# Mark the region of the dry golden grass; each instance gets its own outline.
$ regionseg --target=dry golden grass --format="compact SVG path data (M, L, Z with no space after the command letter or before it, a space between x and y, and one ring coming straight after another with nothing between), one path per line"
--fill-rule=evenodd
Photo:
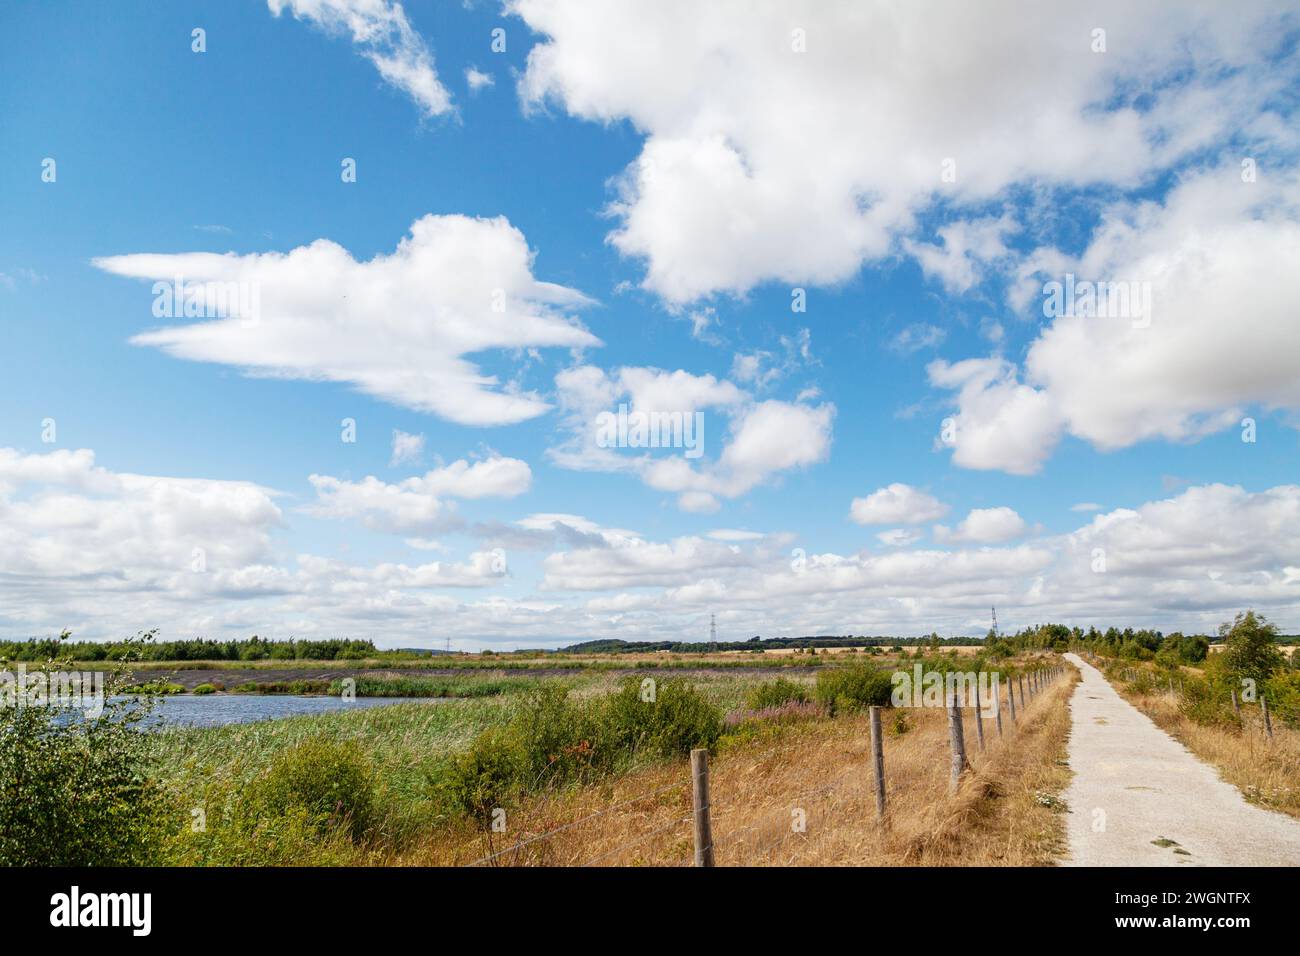
M1130 702L1201 759L1218 769L1222 778L1237 787L1249 802L1300 818L1300 734L1273 720L1273 740L1267 738L1257 705L1243 705L1241 727L1202 726L1191 721L1180 712L1177 697L1165 691L1140 694L1129 693L1123 680L1112 684Z
M948 794L949 744L946 714L934 708L884 712L888 810L883 823L876 819L867 717L847 716L769 728L764 736L725 748L711 760L710 777L716 865L914 865L1051 865L1065 849L1064 808L1057 799L1070 777L1064 760L1070 725L1067 700L1077 678L1071 669L1022 713L1014 731L1004 711L1005 738L999 741L993 720L984 720L986 750L979 750L973 711L966 711L965 729L972 768L955 797ZM424 843L385 864L464 865L497 853L484 865L690 865L693 854L689 770L682 761L623 776L605 783L535 800L508 814L505 834L483 834L468 824L432 833ZM910 728L898 734L894 720L903 713ZM792 826L799 813L805 818L803 833Z

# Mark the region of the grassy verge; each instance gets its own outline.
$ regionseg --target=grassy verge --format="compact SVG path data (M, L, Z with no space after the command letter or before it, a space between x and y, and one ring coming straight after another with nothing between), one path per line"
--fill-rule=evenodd
M1066 703L1076 678L1069 676L1032 703L1015 730L999 741L994 722L985 720L986 749L980 753L971 713L965 723L973 768L955 797L948 796L948 728L942 709L886 712L885 758L890 807L883 825L875 819L868 724L862 713L751 725L721 738L709 772L717 865L1051 865L1065 849L1064 807L1058 798L1070 777L1065 760L1070 721ZM468 819L425 833L413 846L381 856L390 865L463 865L481 860L487 865L685 865L692 857L688 768L679 760L662 762L587 786L539 795L506 812L504 833L485 832ZM552 837L526 842L561 827ZM803 832L791 826L801 816Z

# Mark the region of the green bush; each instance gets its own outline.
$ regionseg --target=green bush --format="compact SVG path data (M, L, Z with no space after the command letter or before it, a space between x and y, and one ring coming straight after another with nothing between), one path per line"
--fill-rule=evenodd
M1127 679L1128 690L1134 694L1147 695L1154 693L1161 689L1157 683L1157 677L1151 670L1144 668L1133 668L1135 674L1130 680L1125 672L1128 668L1120 667L1117 672L1121 679Z
M642 752L664 758L688 754L691 749L713 746L722 733L723 721L721 713L687 682L680 680L658 681L654 688L653 700L646 700L642 681L631 678L626 680L618 691L605 700L598 722L617 753L634 756Z
M201 827L193 826L192 808L176 807L176 816L188 825L173 829L168 839L166 864L176 866L320 866L357 864L359 849L345 830L334 828L322 832L319 818L304 806L286 805L273 811L236 781L225 780L214 783L204 794L202 808L206 816Z
M722 714L689 684L678 679L648 683L629 676L617 691L602 698L572 701L564 688L546 685L523 694L507 726L484 731L466 751L456 755L444 765L435 785L451 811L473 815L486 825L490 810L505 805L520 795L592 779L629 766L640 757L665 758L683 755L696 747L713 747L723 732Z
M867 665L854 665L846 667L825 669L817 674L814 699L828 708L833 715L838 712L862 710L872 705L886 706L890 704L893 686L890 674Z
M529 792L587 777L597 757L596 744L597 732L592 720L593 703L582 704L568 700L568 690L562 686L544 685L525 694L520 707L507 729L515 748L521 788ZM610 756L603 747L599 755L602 759Z
M183 685L170 682L154 681L144 683L123 685L120 689L120 693L128 695L151 696L168 696L186 693Z
M1300 729L1300 671L1292 670L1278 671L1266 683L1263 688L1271 714L1278 720L1293 728Z
M748 709L758 711L778 707L790 702L807 702L810 697L805 686L785 678L779 678L775 680L759 684L750 690L746 697L746 705Z
M454 755L435 785L442 790L451 811L473 816L485 824L492 809L503 806L517 793L521 777L518 748L507 732L500 728L491 728L482 733L467 750Z
M1227 693L1206 680L1193 679L1184 681L1181 693L1178 700L1180 712L1194 723L1205 726L1232 727L1239 723L1231 705L1231 700Z
M105 684L106 705L97 718L28 699L19 703L17 689L11 686L13 705L0 707L0 865L87 866L147 865L158 862L163 831L160 791L151 778L146 737L136 729L150 711L149 698L112 698L123 682L111 677ZM37 674L46 679L58 669L50 666L27 673L28 687Z
M208 695L216 692L216 688L211 683L203 683L194 688L191 693L195 695Z
M284 816L299 813L320 832L339 829L358 840L371 825L373 806L373 780L369 761L357 743L333 741L323 736L315 736L302 741L277 755L263 777L254 782L250 790L250 799L271 816Z
M597 742L599 729L592 719L596 702L580 704L569 701L566 688L543 684L523 695L506 727L490 728L479 735L467 750L454 756L444 770L439 786L451 811L473 815L484 826L491 809L507 805L517 796L596 775L599 760L609 762L614 755L613 743Z

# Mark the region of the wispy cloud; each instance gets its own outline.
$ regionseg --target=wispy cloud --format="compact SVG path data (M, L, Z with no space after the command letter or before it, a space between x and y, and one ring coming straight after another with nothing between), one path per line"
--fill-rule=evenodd
M439 80L431 51L409 22L402 4L391 0L268 0L269 10L278 18L287 8L296 19L307 21L330 34L347 33L361 55L372 63L385 81L409 95L430 118L449 112L453 109L450 93Z

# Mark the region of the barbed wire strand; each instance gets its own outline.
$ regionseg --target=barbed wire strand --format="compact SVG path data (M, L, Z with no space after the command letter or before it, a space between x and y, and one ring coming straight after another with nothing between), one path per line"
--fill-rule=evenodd
M772 812L757 822L740 827L713 841L714 847L732 840L744 846L744 841L734 840L740 834L761 829L766 825L785 815L787 810L783 809ZM792 800L800 800L810 796L814 797L830 793L860 768L854 767L837 777L831 784L816 790L803 792L793 795ZM763 853L791 836L795 835L795 831L783 832L773 840L755 846L755 853Z
M671 790L684 787L686 783L678 781L610 806L603 809L517 843L485 856L465 865L467 867L476 866L532 844L619 809Z
M473 861L467 867L476 866L546 839L611 812L683 786L680 782L660 787L524 840ZM579 865L590 866L635 845L692 819L693 814L666 824ZM853 766L826 786L797 793L792 798L798 800L830 794L851 776L862 771L863 767ZM758 830L769 820L785 813L777 810L764 820L743 826L713 840L710 849L734 840L740 834ZM760 762L797 746L798 741L785 741L756 754L736 754L748 761ZM792 831L780 835L755 849L759 853L767 853L796 833ZM1026 701L1023 709L1028 710L1030 701ZM1044 686L1044 691L1052 685L1053 681Z
M672 829L693 819L694 814L690 814L648 832L609 851L578 865L585 867L591 866L631 847L641 843L656 835Z

